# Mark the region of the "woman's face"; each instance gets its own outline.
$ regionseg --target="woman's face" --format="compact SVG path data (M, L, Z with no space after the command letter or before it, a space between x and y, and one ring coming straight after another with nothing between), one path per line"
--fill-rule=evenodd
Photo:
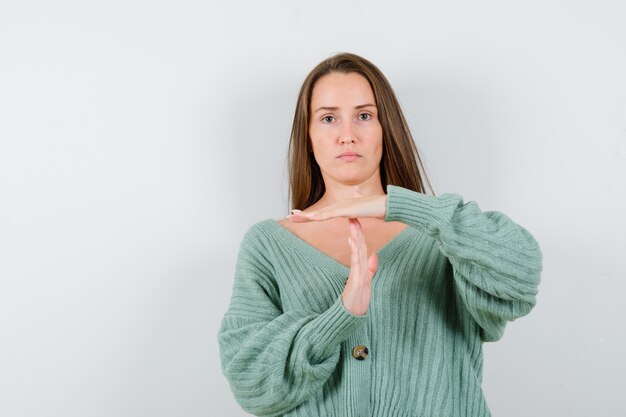
M366 78L356 73L343 73L333 72L318 79L312 91L310 116L309 134L315 159L320 167L326 186L330 185L328 180L353 185L359 184L379 174L379 167L382 155L382 129L379 119L374 94ZM339 157L343 152L356 152L356 157Z

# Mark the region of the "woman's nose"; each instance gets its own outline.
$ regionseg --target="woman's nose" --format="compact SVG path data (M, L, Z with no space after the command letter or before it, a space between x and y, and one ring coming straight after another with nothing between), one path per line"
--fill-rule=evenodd
M340 132L339 141L341 143L346 143L353 142L355 139L355 131L354 127L351 122L347 122L349 123L345 123Z
M342 144L354 142L353 138L349 136L347 136L343 138L342 137L341 142Z

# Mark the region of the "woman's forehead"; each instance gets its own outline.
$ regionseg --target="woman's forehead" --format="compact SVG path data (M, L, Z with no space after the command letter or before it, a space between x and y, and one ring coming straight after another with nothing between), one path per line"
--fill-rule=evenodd
M319 79L314 86L311 98L311 108L315 110L320 107L354 107L366 104L374 104L374 95L369 83L362 75L355 73L337 73L335 72L324 76Z

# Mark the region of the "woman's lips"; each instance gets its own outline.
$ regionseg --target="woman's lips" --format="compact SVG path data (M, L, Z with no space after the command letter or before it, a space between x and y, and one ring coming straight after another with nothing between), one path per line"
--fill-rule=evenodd
M354 151L345 151L339 155L338 158L343 160L344 161L349 162L353 161L359 157L361 157L361 155Z

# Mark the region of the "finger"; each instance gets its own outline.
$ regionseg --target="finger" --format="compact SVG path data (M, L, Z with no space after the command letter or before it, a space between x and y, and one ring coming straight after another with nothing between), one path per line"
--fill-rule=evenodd
M307 217L305 212L301 212L303 211L297 209L293 209L291 214L287 216L288 219L296 223L311 222L309 221L313 221Z
M360 270L360 257L358 245L356 230L354 224L351 222L349 222L350 235L351 253L351 272L358 274Z
M318 221L332 219L330 218L338 217L335 211L331 209L327 208L322 209L309 212L304 212L304 216L305 215L307 219L312 220Z
M310 212L293 209L291 214L287 217L291 220L298 223L326 220L330 218L335 217L332 212L328 210L310 211Z
M359 261L362 268L361 270L365 270L367 266L367 247L362 227L357 218L351 219L355 225L359 248L359 257L360 255Z

